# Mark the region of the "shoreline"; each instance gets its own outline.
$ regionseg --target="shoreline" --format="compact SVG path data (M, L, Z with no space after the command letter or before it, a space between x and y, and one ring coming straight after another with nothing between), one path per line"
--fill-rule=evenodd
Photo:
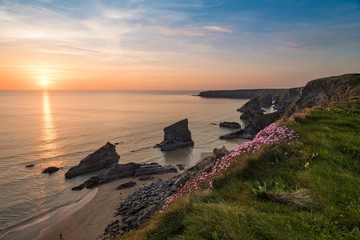
M12 227L9 229L2 235L0 237L1 240L22 239L35 239L40 233L42 228L47 228L66 218L70 216L82 208L94 198L97 194L99 188L95 188L86 193L82 198L77 201L64 206L60 207L49 212L43 214L35 218L17 226Z
M63 239L96 239L102 234L109 223L116 219L115 215L116 209L123 200L132 193L144 186L153 183L159 179L166 180L180 173L168 173L160 175L154 175L154 180L144 181L140 181L135 178L127 178L114 181L100 186L91 190L82 198L76 202L60 208L46 214L35 219L30 222L11 229L5 233L0 238L1 240L20 239L34 239L38 240L59 239L61 234ZM116 186L131 181L137 182L135 186L126 189L116 190Z

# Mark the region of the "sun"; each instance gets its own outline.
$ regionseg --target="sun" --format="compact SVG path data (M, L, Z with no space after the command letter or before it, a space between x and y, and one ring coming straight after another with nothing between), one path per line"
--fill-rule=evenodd
M40 85L43 87L47 87L49 84L49 79L46 77L40 77L39 80Z

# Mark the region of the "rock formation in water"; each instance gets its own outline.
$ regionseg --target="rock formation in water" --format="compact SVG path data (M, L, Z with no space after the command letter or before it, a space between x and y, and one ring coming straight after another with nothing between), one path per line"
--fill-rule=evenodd
M237 111L242 112L242 114L239 119L243 119L249 121L253 121L260 116L264 114L262 109L261 108L260 104L259 97L255 97L243 105L241 108L237 109Z
M68 178L76 177L76 176L91 172L102 169L110 167L116 164L117 164L118 161L120 157L117 153L114 145L108 142L103 146L99 149L82 160L80 161L79 165L76 166L71 168L65 173L65 177Z
M52 166L50 167L48 167L43 170L42 173L46 173L51 174L59 170L60 168Z
M188 119L184 119L169 126L165 128L164 129L164 140L159 144L155 145L155 147L157 147L161 148L161 151L170 151L175 150L181 148L191 147L195 145L191 137L191 133L188 127Z
M241 125L239 123L235 122L222 122L218 125L221 127L225 128L229 128L236 129L241 128Z
M125 178L139 178L157 174L163 174L171 172L177 172L177 168L170 166L162 166L156 163L146 164L141 164L131 162L133 163L118 164L111 168L105 173L96 176L91 178L80 185L76 187L72 188L72 190L80 190L84 188L90 188L88 189L94 188L102 184Z

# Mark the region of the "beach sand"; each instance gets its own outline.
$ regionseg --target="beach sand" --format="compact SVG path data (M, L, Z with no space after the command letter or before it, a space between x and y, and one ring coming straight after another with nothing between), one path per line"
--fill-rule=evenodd
M39 234L33 239L40 240L56 240L60 239L60 234L62 234L62 239L67 240L69 239L86 240L96 239L99 235L103 233L105 228L111 221L115 219L114 216L117 208L122 200L139 188L149 184L159 179L167 179L179 174L177 173L169 173L161 175L155 175L154 180L143 182L136 179L123 179L99 186L95 197L79 209L77 209L70 215L53 223L49 226L41 230ZM129 181L133 181L137 183L135 186L127 189L119 190L115 190L116 186Z

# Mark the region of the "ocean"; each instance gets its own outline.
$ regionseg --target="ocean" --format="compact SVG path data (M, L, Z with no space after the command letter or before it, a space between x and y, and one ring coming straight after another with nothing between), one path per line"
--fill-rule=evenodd
M163 165L184 164L187 168L195 165L200 159L202 155L211 152L213 148L225 146L231 150L240 142L219 140L219 136L231 132L231 130L220 128L216 124L222 121L237 121L243 124L236 109L242 106L247 100L224 99L210 99L190 96L198 91L0 91L0 203L0 237L10 229L30 225L53 211L80 200L86 195L88 191L71 191L72 187L76 186L97 173L93 173L66 180L63 175L70 167L78 164L82 159L108 142L117 143L116 149L120 157L119 163L135 162L142 163L156 162ZM189 118L189 127L195 144L194 148L183 149L170 152L162 152L153 146L163 140L163 128L185 118ZM41 173L47 166L56 166L62 168L57 172L50 175ZM25 168L30 164L35 164L33 168Z

